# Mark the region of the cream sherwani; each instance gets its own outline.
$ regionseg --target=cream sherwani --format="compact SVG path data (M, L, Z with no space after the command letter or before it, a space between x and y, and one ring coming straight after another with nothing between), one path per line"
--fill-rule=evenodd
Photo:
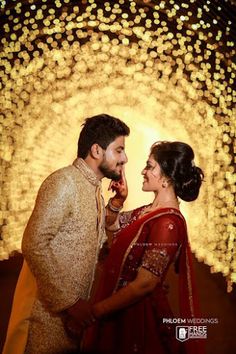
M82 159L76 159L72 165L59 170L50 175L43 183L38 194L33 212L26 227L22 243L22 250L25 259L17 285L3 354L54 354L65 353L76 349L76 343L69 339L64 330L61 318L61 312L72 305L80 298L87 299L90 293L99 251L106 238L104 228L104 205L100 190L100 183L95 174Z

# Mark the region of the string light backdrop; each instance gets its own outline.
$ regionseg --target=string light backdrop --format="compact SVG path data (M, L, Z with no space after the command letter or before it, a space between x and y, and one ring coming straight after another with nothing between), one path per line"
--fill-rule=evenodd
M14 250L19 250L24 227L31 212L39 185L50 172L69 163L76 153L76 144L81 124L85 117L104 112L120 117L131 127L132 133L126 142L130 162L127 166L127 177L130 184L130 195L125 208L133 207L145 200L138 191L141 187L140 171L146 160L151 144L157 139L182 140L190 144L196 152L196 161L204 170L206 177L199 199L190 205L182 203L182 208L188 219L192 249L198 259L211 266L213 271L222 272L229 280L229 290L232 282L236 282L235 234L235 151L235 69L236 7L233 1L206 1L196 0L174 1L111 1L33 0L29 1L2 1L0 22L1 44L0 62L1 88L0 141L2 178L1 189L1 222L0 259L6 259Z

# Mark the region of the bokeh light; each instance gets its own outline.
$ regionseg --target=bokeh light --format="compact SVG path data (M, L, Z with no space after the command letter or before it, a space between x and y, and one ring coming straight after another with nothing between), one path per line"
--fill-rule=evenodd
M0 73L1 81L0 112L1 194L0 224L1 228L0 259L6 259L14 250L19 250L24 227L31 212L39 185L50 172L69 163L76 153L76 143L82 122L85 117L104 112L120 117L131 127L132 133L126 144L130 162L127 166L127 177L130 184L130 195L126 205L127 210L141 203L147 198L137 190L141 188L140 171L146 160L150 145L157 139L182 140L190 144L196 152L196 163L202 167L205 173L205 182L198 200L190 205L181 202L183 211L187 215L192 249L198 259L211 266L212 271L220 272L227 277L229 284L236 282L235 231L236 160L235 129L235 96L236 54L235 50L236 28L236 7L234 1L192 0L174 1L133 1L57 0L53 1L39 0L21 1L2 1L0 6Z

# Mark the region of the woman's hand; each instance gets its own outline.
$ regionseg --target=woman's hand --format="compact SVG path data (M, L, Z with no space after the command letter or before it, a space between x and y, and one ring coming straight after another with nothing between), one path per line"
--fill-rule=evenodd
M106 316L114 312L129 306L133 304L152 292L160 281L160 278L144 268L142 268L141 266L135 279L127 285L125 287L121 288L110 296L103 300L94 304L93 307L93 313L96 319L101 319Z
M90 302L82 299L79 299L75 304L66 310L67 317L70 324L74 323L74 326L81 327L85 327L90 325L95 321L94 317L92 313L92 306Z
M122 168L121 173L121 177L119 181L111 181L108 190L112 190L112 192L116 192L116 193L112 199L112 205L117 208L122 207L125 200L126 200L128 193L128 188L124 170L124 168Z
M78 325L76 321L71 317L67 316L63 321L65 330L69 337L75 340L80 341L81 338L83 333L84 327Z

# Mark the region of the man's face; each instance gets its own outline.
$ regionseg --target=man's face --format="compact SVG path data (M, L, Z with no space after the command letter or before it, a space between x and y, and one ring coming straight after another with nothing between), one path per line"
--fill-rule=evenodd
M121 176L121 173L122 167L128 160L125 151L125 140L124 136L118 136L113 142L109 144L107 148L104 152L103 159L99 167L100 170L104 176L113 180L119 180Z

